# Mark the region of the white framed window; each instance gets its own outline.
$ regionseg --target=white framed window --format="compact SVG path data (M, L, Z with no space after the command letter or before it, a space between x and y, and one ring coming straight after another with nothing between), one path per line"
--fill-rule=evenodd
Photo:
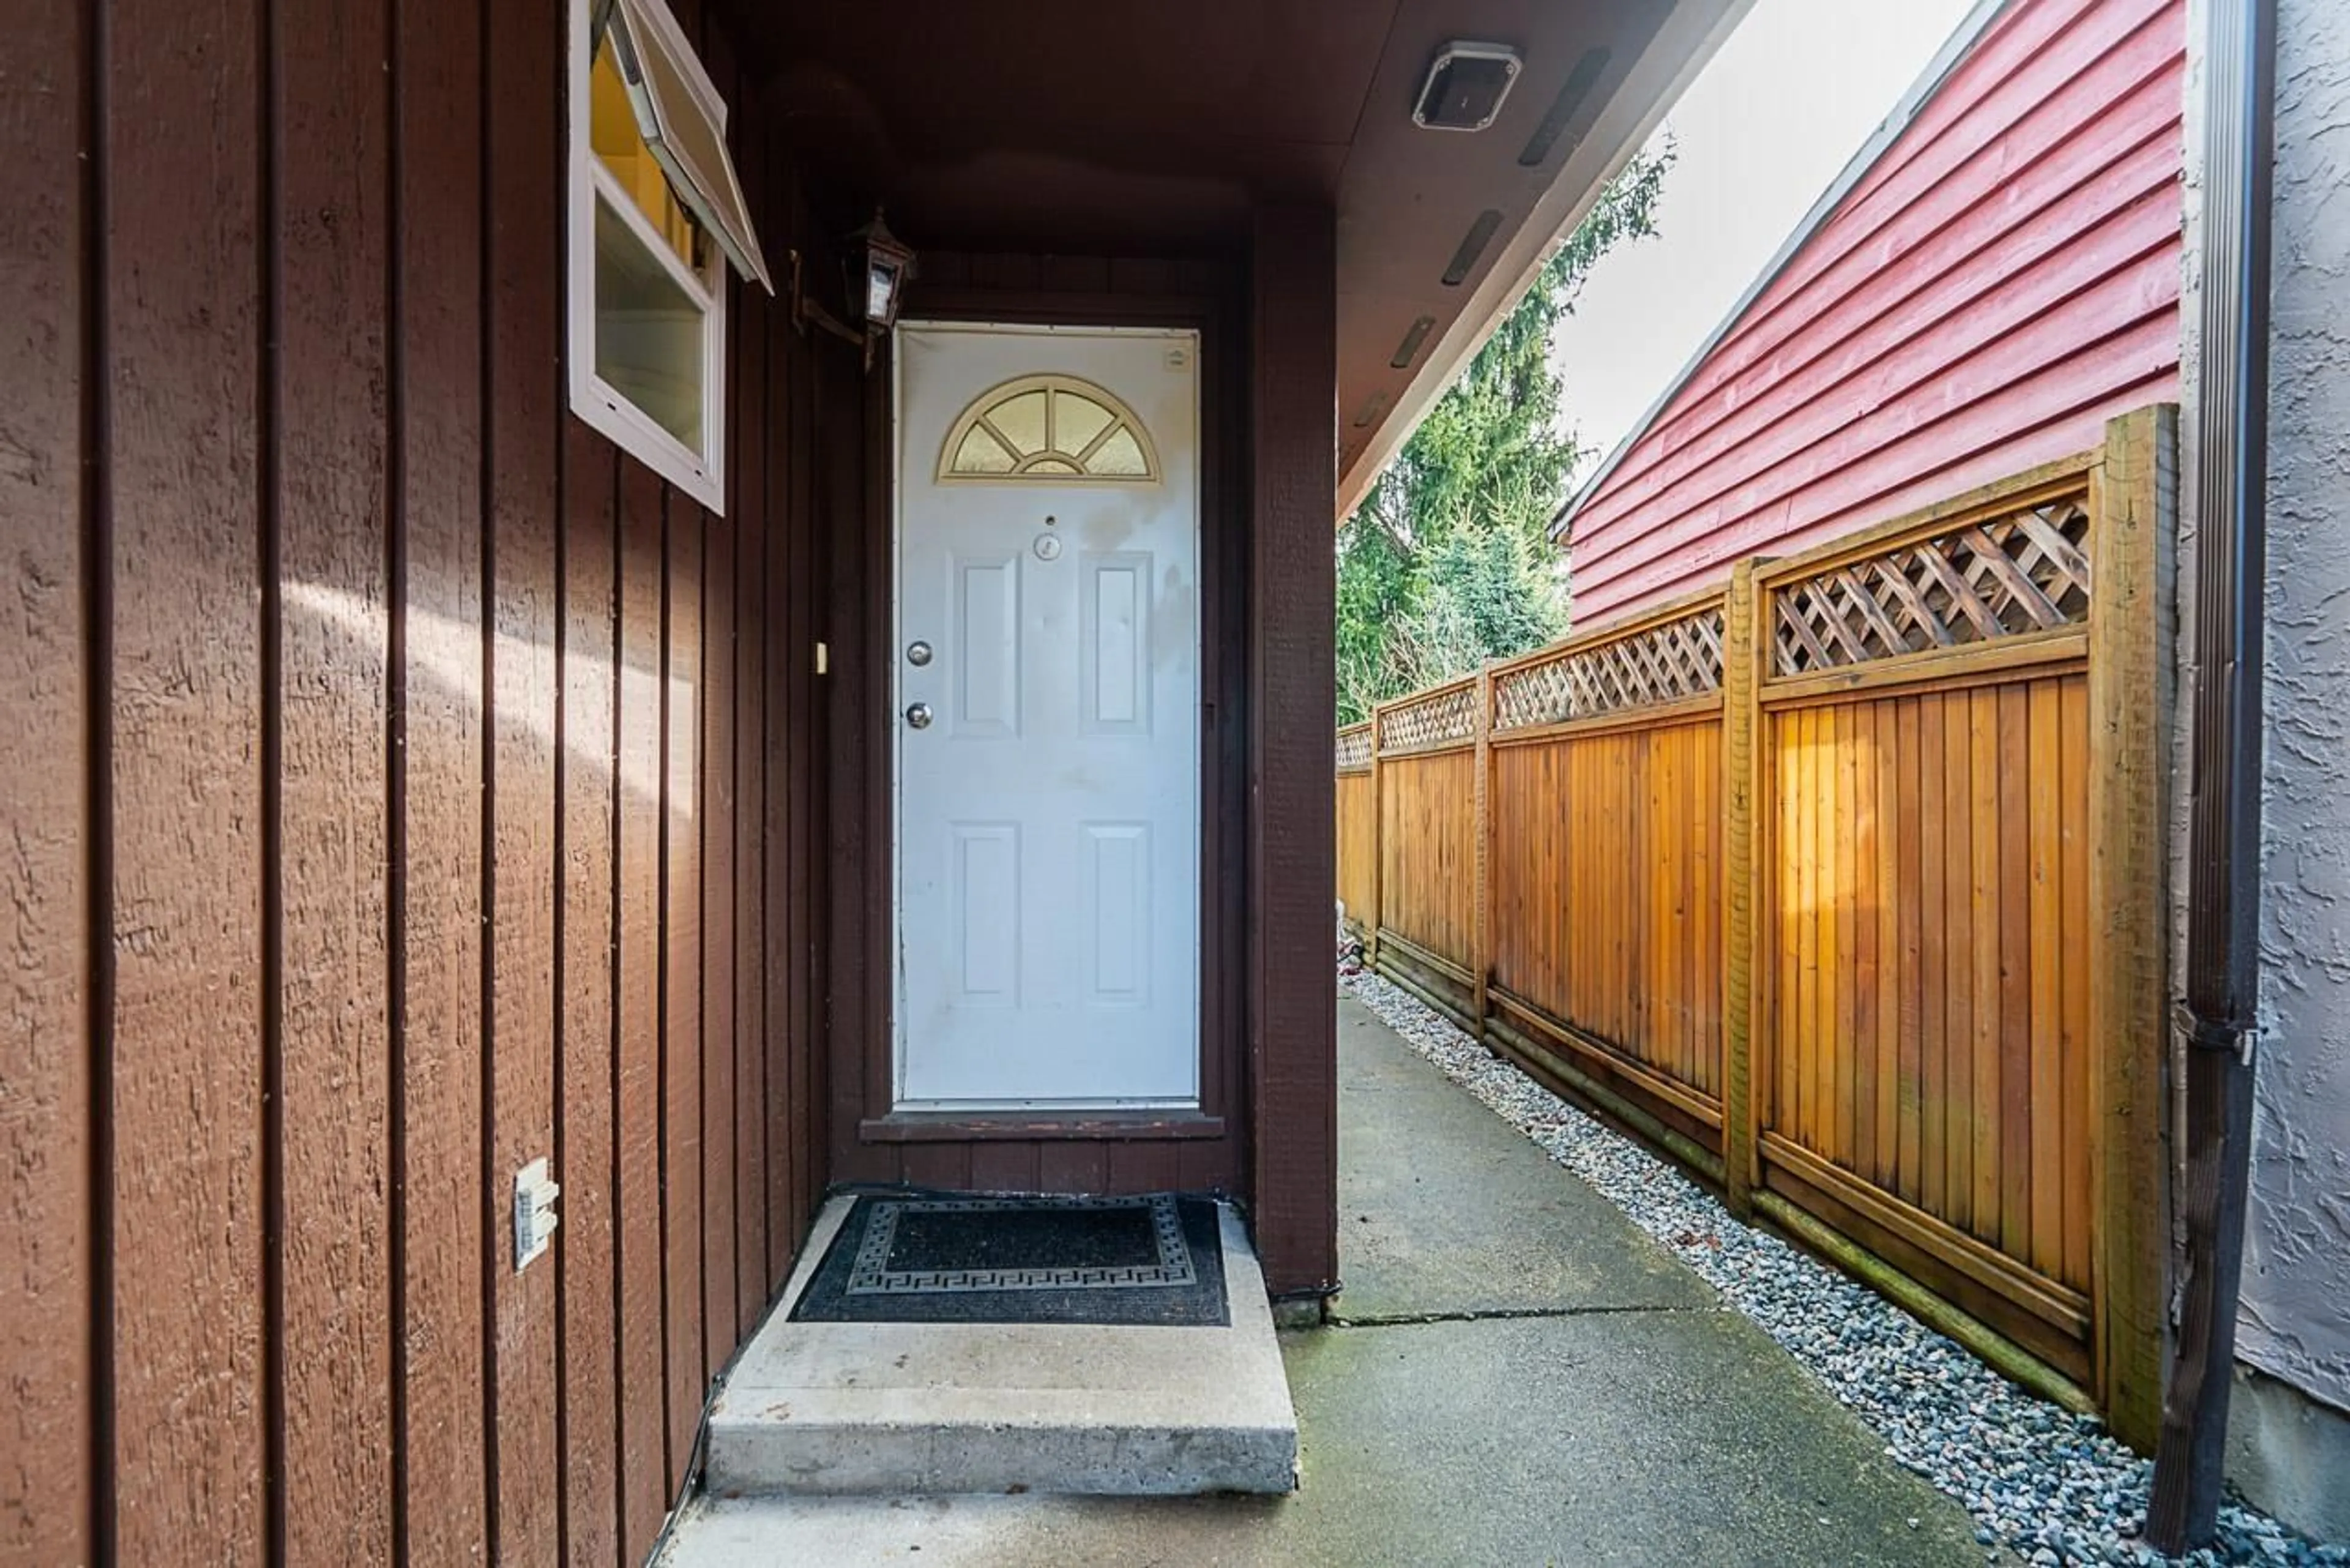
M663 0L572 0L570 10L570 139L567 247L569 401L574 413L713 512L723 509L725 375L725 267L730 261L744 278L773 289L724 140L725 107Z

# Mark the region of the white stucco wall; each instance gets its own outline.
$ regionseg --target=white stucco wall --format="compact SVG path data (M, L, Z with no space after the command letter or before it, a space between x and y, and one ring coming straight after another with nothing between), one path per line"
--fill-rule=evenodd
M2230 1474L2257 1502L2322 1538L2350 1533L2350 8L2337 0L2280 0L2272 358L2260 1045L2252 1183L2237 1350L2241 1362L2271 1378L2240 1385L2231 1413ZM2196 574L2198 456L2194 441L2202 362L2199 324L2205 5L2189 0L2185 276L2183 280L2178 690L2183 703L2192 690L2191 624ZM2189 776L2183 708L2174 759L2172 830L2173 899L2184 899ZM2184 902L2174 902L2174 981L2184 950Z
M2262 1018L2251 1206L2239 1338L2242 1359L2334 1405L2350 1409L2350 6L2338 0L2282 0L2280 5L2272 354L2262 934Z

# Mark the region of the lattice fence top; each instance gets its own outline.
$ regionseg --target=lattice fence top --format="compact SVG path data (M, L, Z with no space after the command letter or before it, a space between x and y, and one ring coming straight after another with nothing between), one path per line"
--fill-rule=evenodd
M1369 767L1371 761L1371 732L1367 724L1338 732L1336 740L1336 769L1340 772L1362 771Z
M1833 567L1779 586L1773 591L1773 674L1785 677L2082 623L2090 605L2089 521L2085 493L2073 493L1893 548L1877 556Z
M1712 694L1721 687L1723 613L1718 602L1622 638L1563 652L1553 658L1499 672L1493 677L1496 732L1599 716L1620 711Z
M1477 724L1477 689L1472 685L1460 685L1440 691L1382 711L1378 716L1380 751L1383 754L1430 749L1475 738Z

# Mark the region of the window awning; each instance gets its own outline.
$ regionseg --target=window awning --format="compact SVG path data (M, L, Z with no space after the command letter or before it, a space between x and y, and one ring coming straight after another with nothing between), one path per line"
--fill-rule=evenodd
M724 106L691 46L664 11L638 0L608 0L607 24L645 143L681 202L717 241L739 274L774 294L775 290L724 140Z

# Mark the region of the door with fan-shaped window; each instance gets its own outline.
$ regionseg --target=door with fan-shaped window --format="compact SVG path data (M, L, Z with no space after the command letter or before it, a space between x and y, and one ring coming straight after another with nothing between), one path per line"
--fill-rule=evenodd
M896 1102L903 1109L1015 1110L1195 1106L1199 1097L1200 639L1197 337L1191 331L906 325L896 333L897 592L892 680L896 728Z

